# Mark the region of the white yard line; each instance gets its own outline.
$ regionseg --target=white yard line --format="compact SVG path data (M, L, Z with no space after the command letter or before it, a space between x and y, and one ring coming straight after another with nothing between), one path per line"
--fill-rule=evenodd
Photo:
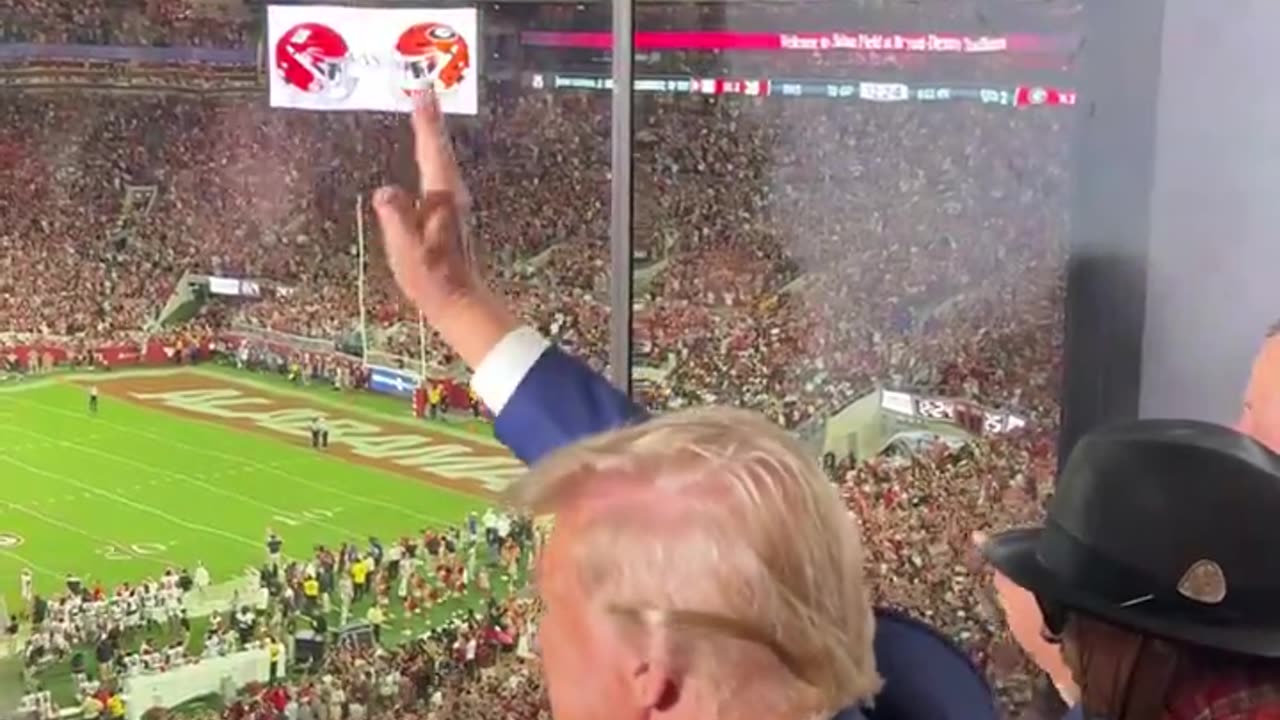
M250 461L238 456L187 443L129 426L106 424L105 428L146 438L159 443L213 457L235 461L239 466L271 473L317 490L343 497L349 501L393 511L439 527L447 527L456 523L424 513L420 513L400 505L350 493L335 487L315 482L264 463ZM28 400L17 401L46 411L83 419L84 414ZM208 423L220 428L248 432L242 429L216 423ZM210 421L195 420L204 423ZM259 437L256 433L249 434Z
M86 537L93 540L103 546L111 546L135 559L157 563L165 566L182 565L178 562L161 556L153 557L136 553L131 551L128 543L123 543L100 537L84 530L77 526L43 514L17 503L4 503L7 507L35 518L40 521Z
M29 472L67 483L88 492L110 499L133 508L162 518L172 523L189 529L203 532L260 549L261 543L215 528L186 521L176 516L145 504L136 502L118 494L98 488L65 475L45 470L8 457L0 456L0 462L6 462L21 468Z
M4 549L0 549L0 555L3 555L14 558L21 564L34 570L44 575L60 580L66 578L66 573L59 571L43 567L28 560L15 551Z
M173 368L142 368L122 371L100 372L92 372L58 373L51 376L39 376L34 378L22 377L9 382L4 382L0 378L0 394L16 394L48 387L69 381L95 380L104 382L123 377L158 377L185 373L190 369L186 367L177 367Z
M12 384L4 384L0 385L0 393L18 393L38 389L56 384L57 380L50 378L35 380L23 380L17 381Z
M260 507L279 515L289 516L298 512L277 507L248 496L206 482L193 475L155 467L128 457L95 448L62 441L35 431L18 428L20 432L43 438L55 445L93 454L116 462L126 464L149 473L165 476L198 486L214 493L235 499L242 502ZM341 535L362 538L366 533L338 526L327 522L308 518L307 522L335 531ZM231 470L235 472L251 469L248 465L241 464Z
M368 498L342 490L338 488L309 480L301 476L293 474L271 466L259 463L250 463L250 467L264 470L323 492L328 492L353 502L382 508L411 517L418 521L437 527L448 527L457 523L428 514L417 512L401 505L372 498ZM219 453L221 457L230 457Z

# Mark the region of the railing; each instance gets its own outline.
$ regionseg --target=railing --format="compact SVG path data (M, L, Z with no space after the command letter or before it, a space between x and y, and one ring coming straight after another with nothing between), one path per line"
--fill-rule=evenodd
M0 61L55 61L59 60L113 62L123 61L162 64L208 64L234 66L252 66L256 64L256 48L228 49L205 48L188 46L176 47L129 46L76 44L0 43Z
M288 333L241 322L232 322L230 330L232 334L267 343L275 343L306 352L322 354L340 353L338 338L318 338Z
M55 335L46 333L27 331L0 331L0 346L33 343L47 343L53 345L62 345L73 346L86 343L82 336L66 335ZM86 344L93 345L109 344L113 342L120 344L135 342L142 343L146 341L149 335L144 332L136 331L134 332L121 332L113 333L113 341L92 341Z

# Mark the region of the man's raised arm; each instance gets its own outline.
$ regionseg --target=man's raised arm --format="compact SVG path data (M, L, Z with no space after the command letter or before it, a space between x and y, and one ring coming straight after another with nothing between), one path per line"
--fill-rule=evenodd
M467 195L443 125L442 114L433 96L413 110L412 123L421 190L417 197L397 187L384 187L375 192L373 204L381 226L387 255L398 285L442 338L474 372L471 387L496 416L495 428L498 438L520 458L531 465L547 453L583 437L622 425L644 415L627 397L582 362L558 350L532 328L524 326L480 278L464 235Z
M434 97L413 112L413 126L422 192L416 197L398 188L382 188L373 198L396 283L443 338L475 372L472 384L478 396L496 413L497 438L528 464L577 440L645 417L643 411L586 364L556 348L532 328L524 327L477 275L463 233L467 199ZM994 720L997 715L989 686L966 656L933 628L891 611L877 610L875 645L877 664L887 683L867 716L872 720ZM858 708L850 708L836 720L863 717Z

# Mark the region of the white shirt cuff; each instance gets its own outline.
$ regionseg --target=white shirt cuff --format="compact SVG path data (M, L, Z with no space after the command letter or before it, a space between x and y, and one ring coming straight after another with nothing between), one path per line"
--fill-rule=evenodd
M540 357L550 346L550 342L531 327L524 326L510 332L499 341L476 367L471 379L471 386L477 396L495 415L501 412L527 374Z

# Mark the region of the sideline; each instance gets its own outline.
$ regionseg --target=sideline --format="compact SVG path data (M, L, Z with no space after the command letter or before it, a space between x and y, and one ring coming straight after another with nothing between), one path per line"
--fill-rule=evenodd
M100 382L104 383L141 377L165 377L181 375L194 375L242 385L273 394L289 396L334 408L341 408L344 413L361 415L420 431L424 428L465 441L495 447L506 448L501 442L491 435L460 430L446 422L432 422L428 424L421 421L410 420L390 412L369 409L356 403L344 401L341 397L325 397L320 393L307 392L254 379L255 373L222 366L215 366L205 363L200 365L168 368L143 368L109 371L60 372L34 379L20 379L11 384L0 383L0 394L9 393L15 394L66 383Z
M106 382L116 378L137 377L160 377L183 373L189 368L139 368L127 370L114 370L109 372L97 371L79 371L73 372L59 371L33 379L18 376L10 382L0 379L0 393L18 393L40 389L68 382L95 381Z
M423 421L409 420L390 412L374 410L356 404L343 401L340 397L325 397L321 394L294 389L254 379L252 372L229 369L221 370L200 366L187 368L191 374L237 383L270 393L301 398L320 404L342 408L345 414L361 414L367 417L375 417L382 421L389 421L420 431L424 429L455 437L465 441L497 447L506 447L493 436L470 432L452 427L446 422L435 422L427 423ZM366 392L361 389L353 392Z

